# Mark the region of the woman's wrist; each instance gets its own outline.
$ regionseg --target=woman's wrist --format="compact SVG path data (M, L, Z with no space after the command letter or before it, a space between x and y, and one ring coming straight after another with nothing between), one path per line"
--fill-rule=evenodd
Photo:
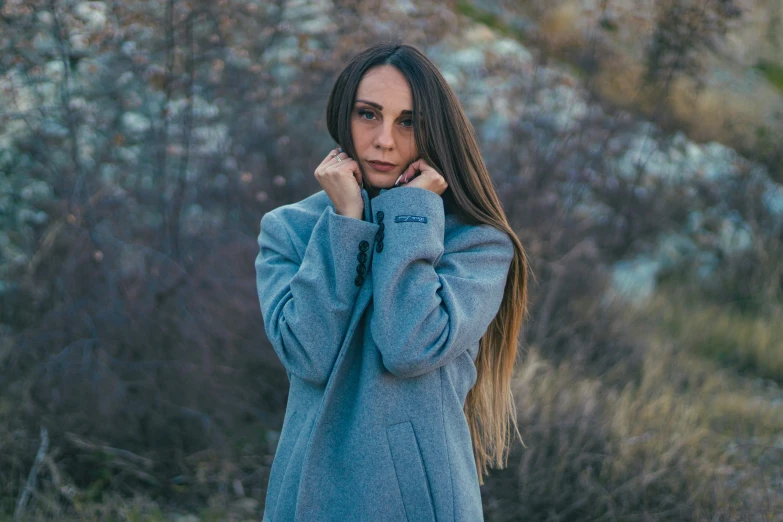
M346 217L351 217L360 220L362 220L363 216L363 212L349 211L345 211L339 210L335 208L335 213Z

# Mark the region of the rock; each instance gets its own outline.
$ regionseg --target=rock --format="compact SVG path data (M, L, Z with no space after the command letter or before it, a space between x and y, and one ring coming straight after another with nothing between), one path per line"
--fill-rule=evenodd
M64 64L62 60L57 59L49 61L44 65L44 74L49 80L54 82L58 82L63 80L65 71Z
M28 185L21 190L21 197L26 201L32 203L39 203L47 201L54 197L54 192L51 186L47 182L40 180L31 180Z
M34 50L44 56L55 56L58 51L57 43L53 36L47 33L38 33L33 37L32 44Z
M36 12L36 17L37 21L43 25L48 26L54 23L54 16L50 11L40 10Z
M122 117L122 125L126 131L132 134L142 134L148 131L151 126L150 120L146 117L140 114L132 112L125 112Z
M57 122L53 121L45 121L41 126L39 130L43 137L52 138L66 138L69 134L69 130L64 126Z
M80 52L85 53L89 51L89 34L86 32L71 32L68 36L68 41L70 45L71 50Z
M220 110L218 106L207 101L198 95L193 95L193 116L202 119L212 119L220 115ZM167 107L169 117L183 117L188 109L188 102L185 98L180 98L175 100L171 100Z
M116 83L116 87L123 87L129 84L134 78L134 74L130 71L125 71L117 78Z
M192 137L194 150L201 154L216 154L226 150L228 146L228 127L224 124L216 124L218 125L196 127L192 131Z
M634 303L643 302L651 297L655 288L657 275L661 269L661 263L644 255L634 259L617 262L614 266L612 272L612 285L609 293Z
M771 213L779 218L783 218L783 187L774 183L770 183L767 187L763 195L763 200L767 208Z
M658 237L657 250L654 255L656 260L659 262L662 269L674 269L694 258L698 253L699 250L697 246L690 238L683 234L673 231L669 231Z
M123 42L120 49L123 54L129 57L131 57L135 54L137 50L137 43L131 40L128 40Z
M718 233L717 246L724 254L731 255L739 253L749 249L753 246L752 232L750 228L739 216L734 215L723 219Z
M76 16L82 20L90 31L96 31L102 29L105 25L107 20L106 13L106 5L102 2L81 2L75 6L73 11Z
M260 504L256 499L247 497L246 498L242 498L236 501L232 504L232 508L242 513L247 514L254 514L259 510ZM241 482L236 481L234 482L239 484L239 488L241 488ZM237 490L236 484L234 487L235 493ZM245 490L241 489L243 495Z
M48 220L48 216L45 212L41 211L35 211L31 209L27 208L21 208L17 213L17 222L23 224L32 223L30 224L39 225L43 224Z

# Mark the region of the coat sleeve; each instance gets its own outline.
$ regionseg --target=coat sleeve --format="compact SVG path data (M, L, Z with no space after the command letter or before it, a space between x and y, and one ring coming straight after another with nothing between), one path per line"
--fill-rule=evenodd
M449 250L445 251L444 240L445 217L442 197L431 191L417 187L403 187L383 193L372 201L377 222L378 210L383 213L383 249L374 255L372 271L374 310L371 325L373 339L379 348L384 366L393 374L401 378L415 377L437 369L479 342L498 311L503 297L508 272L514 253L513 244L507 234L489 225L479 225L458 230L449 239Z
M362 242L367 240L365 266L369 266L372 242L379 225L334 213L333 207L327 206L315 225L303 255L299 256L292 243L288 229L289 225L272 211L262 217L258 239L259 251L255 263L257 288L265 331L275 351L287 372L317 385L325 385L330 374L348 327L355 302L361 286L356 284L358 259Z

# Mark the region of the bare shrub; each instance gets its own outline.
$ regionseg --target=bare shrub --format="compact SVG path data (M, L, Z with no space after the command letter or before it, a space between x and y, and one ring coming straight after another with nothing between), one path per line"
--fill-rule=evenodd
M286 374L264 338L253 269L259 221L266 210L309 196L318 188L311 171L330 147L322 116L331 81L348 55L378 38L395 36L359 22L382 4L341 2L324 14L303 3L205 2L107 3L41 2L0 4L3 73L13 68L11 91L16 110L1 115L16 131L8 137L12 154L0 157L0 167L22 187L32 179L49 187L52 195L35 205L47 218L11 234L23 260L2 274L10 283L3 291L0 385L2 423L0 465L2 512L10 512L34 457L40 425L49 428L51 466L41 469L36 499L54 498L63 503L60 517L113 491L125 495L144 490L167 501L201 506L218 493L222 499L251 496L261 502L286 399ZM411 43L435 41L453 21L444 5L423 5L417 18L407 23ZM391 28L406 14L389 10L384 15Z

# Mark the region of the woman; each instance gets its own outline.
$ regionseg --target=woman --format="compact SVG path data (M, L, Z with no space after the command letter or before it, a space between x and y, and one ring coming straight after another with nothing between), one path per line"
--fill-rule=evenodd
M488 465L505 466L512 428L519 437L510 385L521 323L526 313L527 261L521 244L509 226L479 152L473 130L451 89L431 61L410 45L378 44L358 54L338 76L327 105L327 129L340 147L330 152L313 173L323 190L299 202L274 209L262 217L256 266L258 292L266 332L288 375L290 383L287 410L268 482L264 521L386 521L483 520L480 489Z

